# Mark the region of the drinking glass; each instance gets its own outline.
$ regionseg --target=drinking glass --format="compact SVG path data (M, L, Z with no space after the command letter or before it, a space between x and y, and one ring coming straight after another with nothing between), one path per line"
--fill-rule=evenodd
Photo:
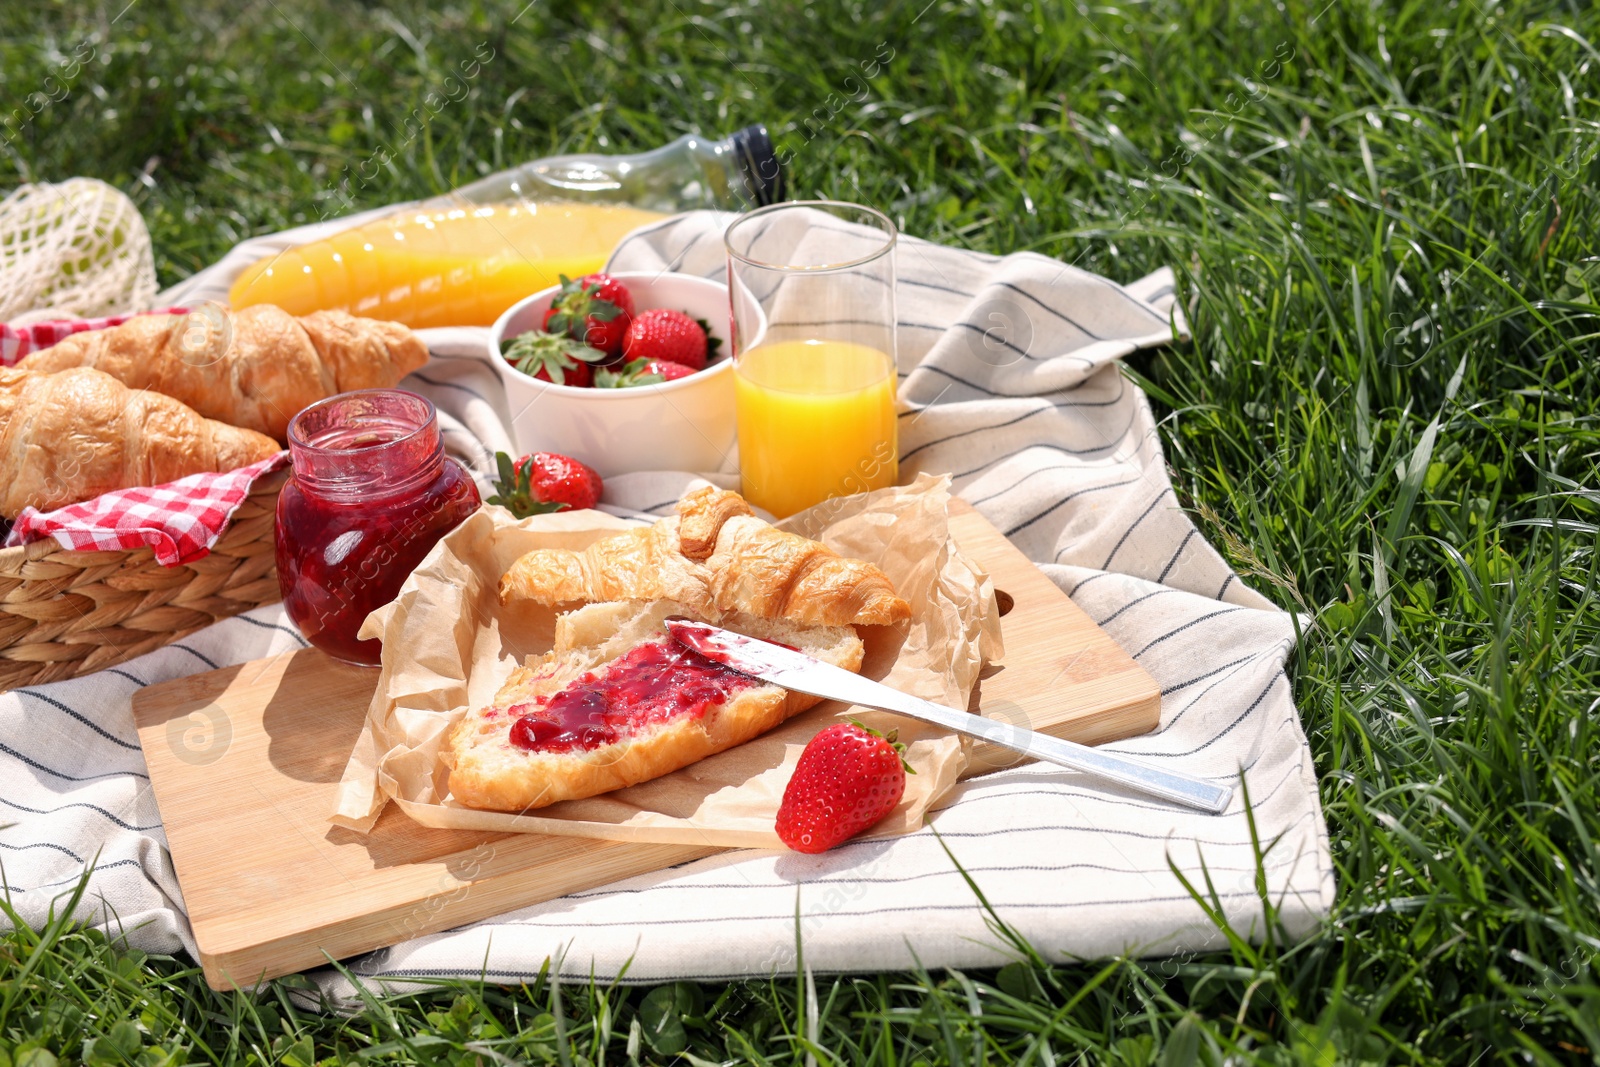
M897 479L895 259L896 226L885 214L865 206L833 201L796 201L774 205L741 216L726 231L740 466L743 496L781 519L832 497L891 486Z

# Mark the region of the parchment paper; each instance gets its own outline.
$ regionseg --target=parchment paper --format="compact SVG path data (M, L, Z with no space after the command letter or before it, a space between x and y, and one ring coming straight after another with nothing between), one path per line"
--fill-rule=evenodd
M554 644L555 612L531 603L498 604L497 581L516 558L537 548L579 548L631 525L597 511L561 512L518 521L502 508L487 505L444 538L407 580L396 600L368 616L360 636L382 638L383 650L378 687L363 731L346 765L332 823L366 833L390 800L425 826L738 847L780 847L773 825L784 788L806 741L845 714L876 728L898 727L913 769L901 805L871 832L880 837L913 831L957 779L967 757L964 740L901 718L827 701L743 745L649 782L601 796L551 805L528 814L485 812L458 805L448 794L448 772L438 757L451 729L468 707L488 704L514 668ZM956 550L948 535L948 478L921 475L914 484L825 502L779 525L881 568L914 611L909 622L893 627L857 627L867 649L861 674L930 700L965 709L983 663L1001 657L998 611L989 577Z

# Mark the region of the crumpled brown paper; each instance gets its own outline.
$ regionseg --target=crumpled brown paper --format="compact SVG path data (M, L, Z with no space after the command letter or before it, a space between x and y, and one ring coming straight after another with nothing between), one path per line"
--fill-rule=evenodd
M452 728L468 707L486 705L525 656L547 652L554 640L555 612L529 602L499 605L498 579L517 557L538 547L580 549L631 524L594 511L563 512L517 521L499 507L484 507L444 539L407 580L396 600L368 616L360 635L384 641L379 683L364 729L348 761L331 822L364 833L391 799L416 821L428 827L560 834L611 839L737 847L780 847L773 825L782 794L804 744L845 713L877 728L898 727L913 769L901 804L872 833L879 836L912 832L956 781L966 760L964 742L929 725L827 701L754 740L647 783L588 799L562 802L526 815L481 811L455 804L439 754ZM779 525L879 566L913 608L912 619L897 627L858 627L867 650L861 673L905 692L964 709L984 662L1001 657L999 615L989 578L956 550L948 535L949 478L921 475L913 484L825 502Z

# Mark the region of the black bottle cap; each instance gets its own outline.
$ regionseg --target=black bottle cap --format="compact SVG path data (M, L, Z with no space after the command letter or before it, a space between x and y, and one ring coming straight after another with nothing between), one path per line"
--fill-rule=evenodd
M785 183L782 169L765 126L758 123L734 132L730 138L737 159L758 206L765 206L782 201L785 196Z

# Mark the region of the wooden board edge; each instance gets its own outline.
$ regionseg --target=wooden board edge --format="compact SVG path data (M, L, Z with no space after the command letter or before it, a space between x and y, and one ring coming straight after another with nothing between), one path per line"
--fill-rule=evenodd
M535 902L515 895L526 880L526 871L508 871L463 884L450 893L364 916L357 922L344 917L329 923L277 930L272 938L232 946L216 944L221 927L246 924L220 921L193 928L203 974L210 988L218 991L251 990L261 982L340 960L545 902L589 886L586 880ZM641 843L630 862L621 865L614 882L658 871L728 850L711 846ZM308 936L321 942L314 947L308 944Z
M1122 701L1101 707L1102 717L1092 724L1093 728L1085 731L1083 720L1075 720L1045 727L1038 732L1093 746L1149 734L1159 726L1161 695L1153 680L1146 691ZM961 775L962 780L1036 762L1011 750L977 740L971 747L968 762ZM1066 737L1070 725L1074 736Z

